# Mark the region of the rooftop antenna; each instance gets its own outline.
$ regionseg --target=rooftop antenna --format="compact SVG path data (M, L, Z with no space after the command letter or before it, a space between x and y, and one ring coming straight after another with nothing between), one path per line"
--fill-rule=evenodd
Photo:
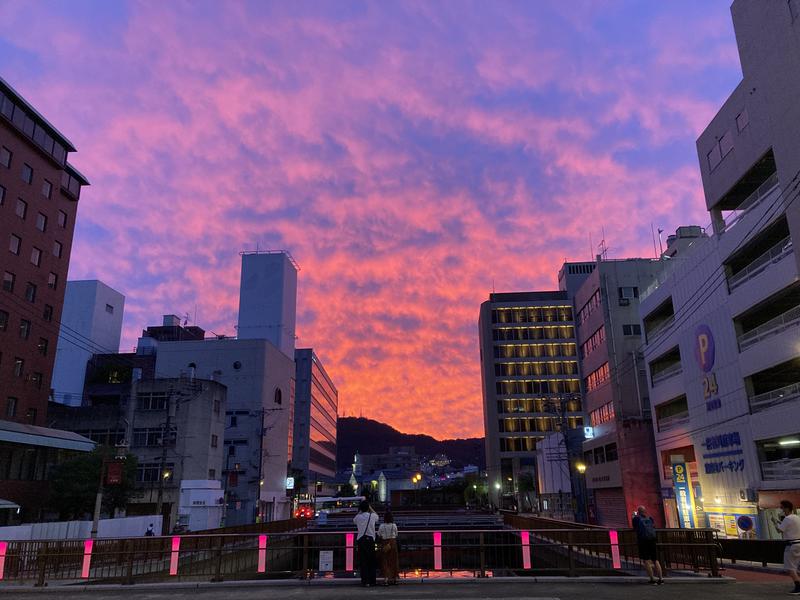
M661 234L662 234L664 230L660 228L658 230L659 250L661 254L663 254L663 250Z
M595 260L594 249L594 247L591 232L589 232L590 250L590 260L593 261Z
M494 295L495 291L495 280L496 279L492 278L492 292Z
M659 256L656 245L656 240L654 226L653 222L651 222L651 230L652 238L654 249L654 254L655 258L658 258Z
M600 251L600 256L604 261L607 257L608 249L605 238L604 226L601 231L603 236L600 243L598 247Z

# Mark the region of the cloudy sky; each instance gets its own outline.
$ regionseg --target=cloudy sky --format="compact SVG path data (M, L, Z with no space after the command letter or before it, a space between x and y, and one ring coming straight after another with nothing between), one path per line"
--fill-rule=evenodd
M78 146L71 160L93 183L82 193L69 278L99 278L127 296L123 350L131 350L141 329L168 313L197 315L197 324L216 333L235 334L241 250L254 248L289 249L300 265L298 345L315 347L340 390L340 414L370 416L409 432L424 432L441 438L483 435L477 327L478 308L489 292L556 288L556 274L563 260L588 260L604 231L610 257L652 256L651 223L668 231L685 222L706 225L694 140L739 80L740 71L727 0L650 2L615 0L439 1L117 2L0 0L0 73Z

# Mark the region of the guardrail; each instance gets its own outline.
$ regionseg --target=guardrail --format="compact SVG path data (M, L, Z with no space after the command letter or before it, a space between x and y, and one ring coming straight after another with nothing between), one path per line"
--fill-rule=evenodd
M793 401L800 398L800 382L757 395L749 397L749 403L752 412L758 412L786 402Z
M753 329L737 337L740 352L752 345L757 343L770 336L779 334L788 329L800 325L800 305L791 309Z
M732 211L725 217L725 225L723 232L730 230L738 221L762 202L773 190L779 183L776 171L771 175L755 190Z
M78 582L131 583L180 579L209 580L323 576L354 577L356 565L355 533L351 531L325 532L301 532L268 534L224 534L142 537L133 539L20 542L0 542L0 580L7 582L31 582L37 585ZM618 531L599 528L543 528L539 529L436 531L401 531L400 567L405 576L444 573L481 577L496 576L614 574L641 567L632 530ZM707 570L714 576L718 575L718 545L712 541L711 530L680 530L676 538L672 531L659 532L659 549L668 568Z
M770 563L783 564L783 554L786 547L785 542L778 540L752 540L730 539L720 539L719 542L723 558L728 559L734 564L738 561L750 561L760 563L765 567Z
M682 371L682 366L679 361L672 365L671 365L652 375L652 386L655 387L670 378L681 373Z
M759 274L771 265L780 261L793 252L793 243L791 237L788 235L752 261L745 267L728 278L728 288L730 292L741 285Z

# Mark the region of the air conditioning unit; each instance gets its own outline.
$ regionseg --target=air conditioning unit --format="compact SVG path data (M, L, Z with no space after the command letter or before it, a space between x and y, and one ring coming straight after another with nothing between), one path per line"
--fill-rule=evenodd
M626 298L620 298L619 301L619 305L622 306L629 306L630 304L630 299Z
M739 489L739 495L740 501L756 502L757 498L755 489L748 488L746 489Z

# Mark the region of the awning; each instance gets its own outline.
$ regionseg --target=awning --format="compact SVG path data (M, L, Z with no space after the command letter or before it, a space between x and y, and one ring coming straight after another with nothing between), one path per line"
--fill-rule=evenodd
M20 508L19 505L11 501L0 498L0 510L6 509L15 510Z
M30 446L47 447L90 452L97 444L88 438L72 432L2 420L0 420L0 442L6 442Z

